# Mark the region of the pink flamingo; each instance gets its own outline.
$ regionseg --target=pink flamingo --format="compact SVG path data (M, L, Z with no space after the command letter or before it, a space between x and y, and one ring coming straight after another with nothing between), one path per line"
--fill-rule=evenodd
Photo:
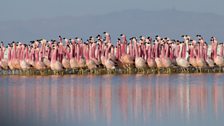
M141 53L142 51L139 45L138 48L136 45L136 52L135 63L135 67L139 69L142 69L147 67L147 65L145 59L144 60L141 56L142 54Z
M159 45L157 42L154 47L155 49L155 60L157 68L162 68L163 66L161 58L160 59L159 54L160 48L159 50Z
M208 48L207 44L205 44L204 51L205 53L204 54L205 60L209 67L214 67L214 62L210 57L209 58L207 54Z
M21 49L22 52L20 58L20 65L22 70L29 70L30 68L30 66L27 62L25 58L27 58L27 54L26 50L27 52L27 47L24 45L22 45L22 51Z
M13 43L12 56L12 64L14 69L20 69L21 68L20 65L19 58L18 60L20 52L19 51L19 47L17 50L17 47L15 43Z
M38 70L45 70L46 68L46 67L42 60L43 53L38 49L40 48L36 48L35 53L35 68Z
M194 47L192 44L190 47L190 53L189 62L193 67L197 67L196 57L195 59L194 55L194 50L195 52Z
M203 57L203 47L200 43L198 46L198 49L199 47L196 59L197 66L200 68L202 68L206 67L206 63Z
M56 45L52 53L51 62L51 68L54 72L58 72L63 70L62 65L57 59L58 55L58 50L57 45Z
M179 46L179 48L180 48L178 57L176 59L177 65L183 68L186 68L190 66L189 62L185 59L186 57L186 51L182 48L185 48L185 44L183 43L182 42ZM182 56L180 55L183 54Z
M52 50L48 47L46 47L45 54L43 61L43 62L47 68L48 68L52 67L50 65L50 59L49 61L51 53Z
M30 50L30 52L28 62L32 67L35 67L35 51L34 44L33 46Z
M172 65L171 61L168 55L169 53L169 46L166 42L165 47L163 47L162 52L163 56L161 58L163 66L163 67L168 68ZM165 53L165 51L166 51L166 52ZM165 55L164 56L164 54L165 54Z
M148 46L148 52L147 50L148 54L147 61L148 66L152 68L155 67L156 67L155 57L154 59L153 54L154 53L152 49L153 48L151 44L149 45Z
M83 69L84 68L86 67L86 61L83 56L83 48L84 47L80 46L80 43L78 43L79 47L78 45L78 51L77 49L78 53L78 64L79 68Z
M7 70L8 68L8 60L4 58L5 49L4 46L1 46L0 49L1 50L0 53L1 57L0 55L1 59L0 57L0 67L3 69Z
M77 61L74 56L74 45L70 44L69 47L70 45L70 65L71 69L75 69L78 68L78 64ZM78 55L78 57L79 57L79 56Z
M133 67L135 62L134 61L134 55L132 56L128 54L125 54L124 50L121 50L121 46L119 44L117 47L117 57L121 62L123 67L124 65L125 68L129 68ZM137 42L135 38L133 38L132 41L134 41L134 45L136 45ZM135 50L131 50L133 51L130 53L134 54Z
M8 50L8 65L11 71L12 70L13 71L15 69L13 65L13 56L14 58L12 51L11 45L9 45Z
M170 52L170 56L169 56L172 64L175 65L177 65L175 56L175 52L176 44L171 43L173 44L171 44Z
M97 66L101 65L100 64L100 62L96 57L96 53L99 53L95 51L99 51L97 50L96 49L96 44L94 41L91 45L90 43L89 52L89 58L94 61Z
M105 59L104 63L105 67L109 70L115 69L115 64L109 57L109 51L111 47L112 46L108 46L105 53Z
M94 61L89 58L89 47L87 44L85 47L85 53L84 51L85 54L86 64L88 68L88 69L92 70L97 68L97 66Z
M70 69L71 68L70 63L70 54L69 56L70 48L68 47L66 47L64 51L65 56L63 57L62 64L65 69Z
M214 63L218 66L221 67L224 65L223 52L222 54L223 50L223 47L221 47L221 54L219 55L217 55L217 50L218 44L217 40L215 40L213 46L213 52L214 56L213 54Z

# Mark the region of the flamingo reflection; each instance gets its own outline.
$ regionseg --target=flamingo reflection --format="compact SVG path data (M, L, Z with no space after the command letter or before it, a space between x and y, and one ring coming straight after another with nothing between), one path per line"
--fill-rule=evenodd
M171 118L172 113L174 116L181 115L181 117L188 119L196 116L205 114L208 110L209 105L211 104L213 108L213 112L218 116L220 112L220 108L224 105L223 101L224 85L214 83L213 85L206 85L204 80L199 83L190 82L186 83L170 84L170 77L163 76L162 82L160 77L155 77L155 81L152 80L144 83L136 79L135 83L127 84L128 80L126 77L122 78L119 84L113 84L112 78L111 76L107 76L101 79L97 83L93 81L94 77L86 79L82 77L77 77L70 81L66 82L58 80L52 84L48 84L49 82L47 79L43 81L39 78L34 78L37 82L34 84L29 84L29 82L24 81L17 85L9 86L0 86L0 100L10 103L7 111L11 112L13 118L17 117L21 120L27 119L30 116L36 117L34 121L44 122L50 119L57 123L66 120L73 120L82 122L88 119L96 122L103 119L108 126L117 118L127 123L131 119L136 120L143 119L146 121L153 117L159 120L166 118ZM0 111L5 113L5 111L4 102L0 104ZM17 81L16 78L12 78Z

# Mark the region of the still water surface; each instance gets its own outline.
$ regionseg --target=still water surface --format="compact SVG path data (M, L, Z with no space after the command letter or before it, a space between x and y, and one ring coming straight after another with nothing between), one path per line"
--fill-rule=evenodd
M62 126L70 125L75 126L129 126L152 125L177 126L184 125L199 126L224 125L224 74L176 74L174 75L122 75L116 76L112 75L96 76L91 75L87 76L79 76L75 75L67 76L47 76L43 77L39 76L28 77L24 76L0 76L0 126L23 126L27 125L38 126Z

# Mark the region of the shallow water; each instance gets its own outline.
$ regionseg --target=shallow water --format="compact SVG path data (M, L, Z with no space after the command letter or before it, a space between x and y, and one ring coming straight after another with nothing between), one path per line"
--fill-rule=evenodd
M172 75L122 75L116 76L112 75L96 76L91 75L87 76L79 76L75 75L67 76L32 76L28 77L24 76L0 76L0 126L8 125L12 126L25 125L39 126L44 125L52 125L95 126L119 126L159 125L174 126L187 125L196 126L200 125L207 126L224 124L224 74L176 74Z

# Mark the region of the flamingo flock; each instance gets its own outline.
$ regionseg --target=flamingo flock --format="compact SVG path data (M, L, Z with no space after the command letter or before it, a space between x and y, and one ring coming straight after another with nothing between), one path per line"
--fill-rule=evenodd
M211 37L210 44L207 44L201 35L197 35L195 40L188 35L182 35L183 41L177 40L172 40L168 37L163 38L157 35L154 40L150 37L141 36L138 38L132 37L128 40L125 34L121 34L114 45L108 32L104 32L104 36L98 35L95 37L90 36L87 41L83 41L82 38L67 39L60 36L58 40L48 40L43 39L32 41L28 44L13 41L6 46L1 41L0 50L0 72L10 74L29 73L27 74L42 73L52 74L63 73L77 73L87 71L95 73L99 72L101 70L109 72L120 71L131 71L135 70L140 71L145 71L158 72L163 71L170 72L174 71L185 72L193 71L201 72L207 70L213 70L217 67L221 73L224 63L223 49L224 47L223 43L219 43L215 37Z

